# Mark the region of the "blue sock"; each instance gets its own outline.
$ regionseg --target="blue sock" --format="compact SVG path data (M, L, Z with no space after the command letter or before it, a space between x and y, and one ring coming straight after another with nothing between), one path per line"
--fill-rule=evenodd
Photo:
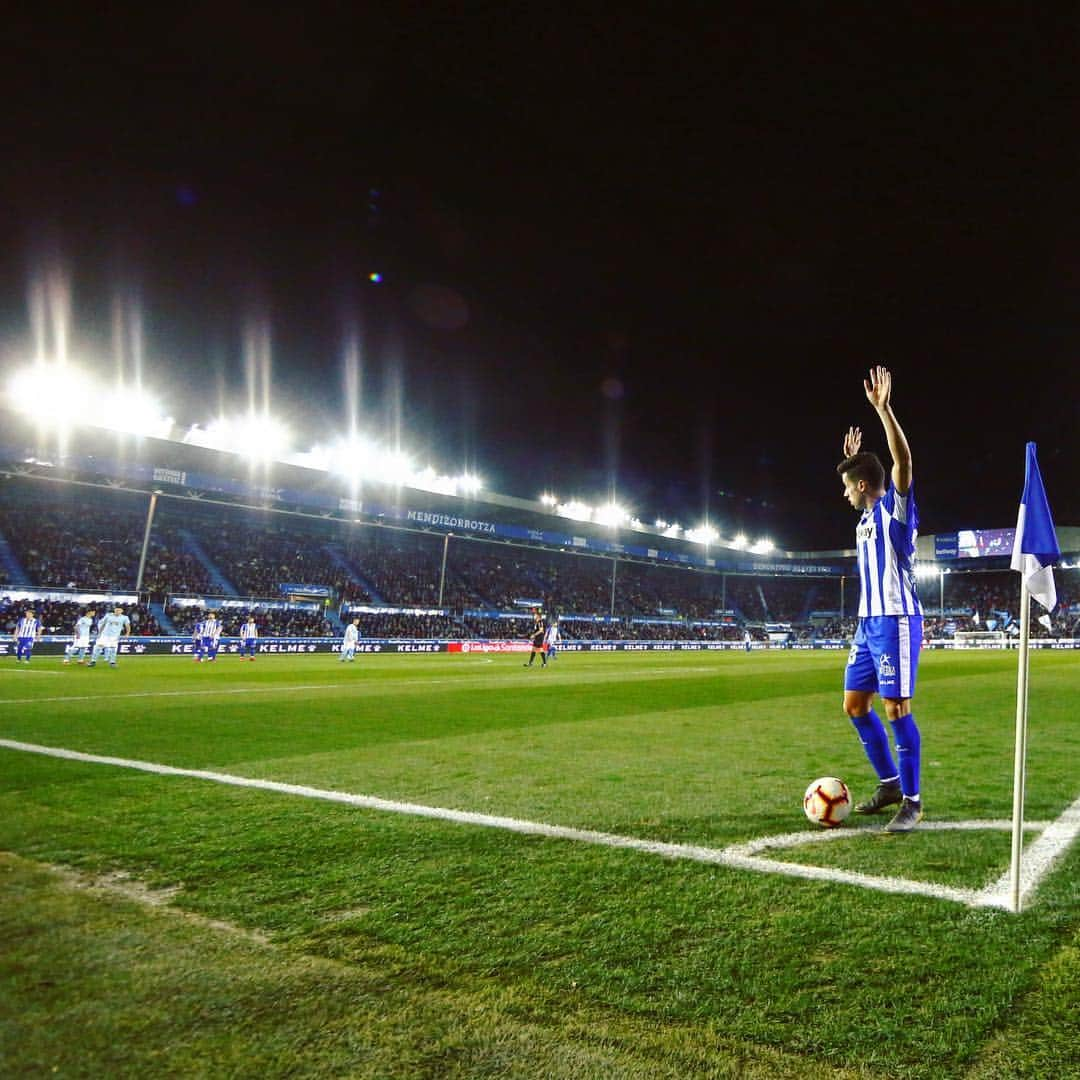
M912 714L890 722L893 729L897 753L903 794L907 797L917 798L920 793L921 736Z
M856 728L867 756L879 779L883 781L895 779L899 773L891 753L888 738L883 723L872 708L862 717L851 717L852 722Z

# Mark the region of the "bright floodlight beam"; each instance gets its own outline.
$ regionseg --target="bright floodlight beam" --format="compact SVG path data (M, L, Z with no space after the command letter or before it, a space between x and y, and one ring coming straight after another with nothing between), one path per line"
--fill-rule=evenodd
M88 415L97 415L92 406L94 393L86 376L66 365L52 364L36 364L15 374L9 382L7 399L14 410L34 418L40 423L49 426L64 426Z
M614 527L626 521L628 514L627 510L614 501L596 508L593 519L595 523Z

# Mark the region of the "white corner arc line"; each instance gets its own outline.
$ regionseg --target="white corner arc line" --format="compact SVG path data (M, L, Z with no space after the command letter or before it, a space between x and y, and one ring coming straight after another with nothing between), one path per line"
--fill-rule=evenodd
M1011 908L1008 874L981 890L957 888L939 884L780 861L759 856L758 852L873 834L868 829L793 833L759 838L720 849L665 842L507 817L451 809L269 780L90 753L0 738L0 748L169 776L176 776L345 804L355 807L499 829L550 839L561 839L752 871L779 874L812 880L838 882L891 893L922 895L979 907ZM1042 830L1042 835L1029 849L1033 854L1023 872L1022 900L1030 895L1080 831L1080 798L1055 823L1025 822L1026 830ZM1010 821L980 821L924 823L919 830L967 829L1010 829Z

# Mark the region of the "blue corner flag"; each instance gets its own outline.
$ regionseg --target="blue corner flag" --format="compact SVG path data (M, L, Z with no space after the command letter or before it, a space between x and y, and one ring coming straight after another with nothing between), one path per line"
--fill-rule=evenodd
M1060 560L1060 551L1036 456L1036 443L1028 442L1026 448L1025 484L1019 510L1012 555L1011 568L1021 573L1031 594L1049 613L1057 603L1056 589L1051 567Z

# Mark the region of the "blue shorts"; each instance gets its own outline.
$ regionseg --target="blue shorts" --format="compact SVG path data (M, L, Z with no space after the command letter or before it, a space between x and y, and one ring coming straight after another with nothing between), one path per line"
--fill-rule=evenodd
M923 617L914 616L879 616L860 618L845 673L845 690L868 692L877 692L882 698L905 699L914 697L918 663L923 631Z

